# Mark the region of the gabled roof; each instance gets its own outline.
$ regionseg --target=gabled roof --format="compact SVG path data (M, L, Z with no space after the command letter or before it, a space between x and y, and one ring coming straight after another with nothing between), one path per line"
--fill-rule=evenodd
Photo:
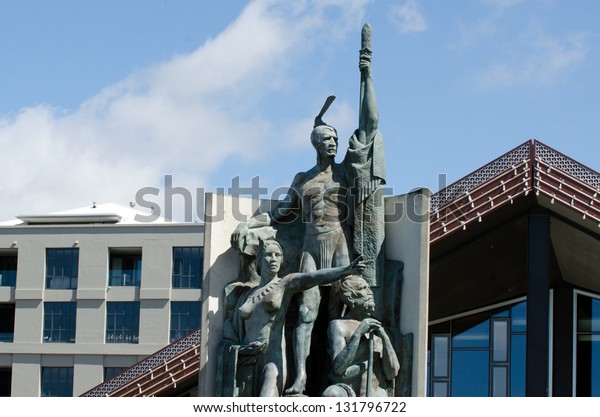
M185 384L197 379L199 368L199 355L201 330L197 329L186 336L168 345L159 351L149 356L107 381L93 388L81 395L83 397L126 397L157 396L167 392L172 392Z
M588 229L597 229L600 224L600 174L535 139L520 145L493 161L436 193L432 195L430 206L430 243L435 243L466 229L476 222L482 222L491 213L505 206L513 204L527 196L534 196L538 204L557 210L561 210Z

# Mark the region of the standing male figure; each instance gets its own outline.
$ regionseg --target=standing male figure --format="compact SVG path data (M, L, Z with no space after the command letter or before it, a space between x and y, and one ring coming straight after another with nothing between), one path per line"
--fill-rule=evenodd
M347 266L350 262L350 255L363 255L367 261L375 260L364 276L372 287L380 285L377 279L379 261L383 259L381 250L383 239L382 233L375 239L370 227L374 223L371 212L382 214L383 206L374 200L374 195L383 196L378 192L384 182L383 141L378 129L378 111L371 73L370 27L366 24L364 28L359 64L361 75L359 127L351 138L347 155L341 165L335 162L338 146L337 130L322 121L322 117L335 97L329 96L315 121L310 140L317 153L317 164L307 171L296 174L285 199L272 211L250 219L247 223L240 223L231 237L231 244L237 251L243 251L246 237L249 229L288 223L291 213L301 217L304 227L304 235L299 272L311 272L325 268ZM298 320L294 330L294 361L296 368L296 378L292 386L286 391L286 395L301 395L306 387L306 360L310 351L311 335L320 305L320 291L317 286L299 294L298 302L299 308ZM383 216L376 216L379 229L383 230ZM335 317L335 304L329 310ZM331 297L335 301L335 285Z
M317 153L317 164L309 170L296 175L288 192L288 197L267 215L252 218L249 222L240 224L231 237L232 247L242 251L248 229L267 226L285 222L291 214L299 215L304 226L304 237L299 272L312 272L326 268L346 266L350 264L349 241L349 233L346 220L348 215L346 200L347 181L344 167L334 161L337 151L337 134L334 128L323 123L320 116L317 116L311 137L311 141ZM306 360L310 351L311 335L320 305L320 292L317 286L298 294L298 303L299 307L298 320L294 330L294 361L296 369L296 377L292 386L286 391L286 395L301 395L306 387ZM323 114L332 100L330 98L321 113Z

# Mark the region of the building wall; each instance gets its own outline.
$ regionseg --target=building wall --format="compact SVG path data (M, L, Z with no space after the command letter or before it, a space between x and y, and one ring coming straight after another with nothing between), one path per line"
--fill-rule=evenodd
M0 248L16 248L18 255L16 287L0 287L0 303L15 303L14 342L0 343L0 366L12 366L12 396L40 396L41 366L65 366L74 368L74 385L73 394L77 396L103 381L104 367L126 367L169 344L170 301L200 301L201 289L171 289L171 280L173 247L203 246L205 228L198 224L114 225L55 225L39 226L29 225L0 227ZM140 301L140 322L139 343L105 343L106 327L106 303L113 301ZM77 301L76 343L43 343L44 302L51 301ZM46 248L66 248L79 247L78 289L45 289L45 268ZM108 287L109 248L142 248L142 277L140 287Z

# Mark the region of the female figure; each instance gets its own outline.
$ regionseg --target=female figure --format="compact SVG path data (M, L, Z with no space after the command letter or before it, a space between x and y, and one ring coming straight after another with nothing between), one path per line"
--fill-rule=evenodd
M281 246L274 240L265 240L260 246L257 255L257 271L261 277L261 283L249 293L245 302L239 309L240 315L244 321L245 333L243 345L240 349L240 354L258 355L255 368L254 379L255 392L260 396L278 396L282 394L286 379L285 339L284 330L285 319L292 296L318 285L328 284L347 276L354 274L360 274L365 268L365 263L357 259L349 265L344 267L322 269L317 271L304 273L293 273L280 278L278 273L283 262L283 252Z

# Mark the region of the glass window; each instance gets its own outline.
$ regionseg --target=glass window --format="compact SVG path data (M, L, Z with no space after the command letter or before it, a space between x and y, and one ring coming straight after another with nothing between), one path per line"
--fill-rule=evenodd
M7 304L0 304L0 342L13 342L14 336L15 304L5 303Z
M527 322L526 302L521 302L511 307L511 332L526 332Z
M454 350L452 353L452 364L451 395L454 397L484 397L489 395L489 351L485 350Z
M503 366L494 366L492 369L492 396L497 397L504 397L508 396L507 384L508 378L508 371L507 367Z
M449 377L448 363L449 347L448 336L437 336L433 336L433 352L434 358L433 377Z
M491 309L487 311L436 324L430 327L430 340L428 356L429 381L428 392L434 396L520 396L525 394L526 318L526 301L498 309Z
M11 397L12 373L12 368L0 368L0 397Z
M53 342L62 342L75 343L76 321L76 302L44 302L44 324L43 341L48 343Z
M173 250L173 261L172 282L173 288L202 288L203 251L203 247L175 247Z
M111 252L109 264L109 286L140 286L141 280L142 253L138 253L134 254L130 253L115 253Z
M508 362L508 320L500 320L494 319L492 322L492 332L493 342L492 346L493 356L492 360L495 362Z
M200 326L201 304L200 302L171 302L171 320L170 341L172 342L186 335L195 330Z
M0 286L16 286L17 264L18 259L16 254L0 254Z
M453 335L452 340L452 348L468 348L489 347L489 333L490 329L489 316L488 312L454 320L452 324Z
M600 300L581 294L577 294L577 320L576 351L576 396L600 396Z
M42 397L73 397L73 367L42 367L41 382Z
M448 395L448 383L446 382L434 382L433 385L433 397L447 397Z
M511 353L510 370L510 397L525 397L526 363L526 334L511 334L511 348L510 355Z
M104 381L107 381L120 373L127 368L123 367L104 367Z
M46 251L46 288L51 289L77 289L78 265L79 248L48 248Z
M139 343L139 326L140 302L107 302L106 343Z

